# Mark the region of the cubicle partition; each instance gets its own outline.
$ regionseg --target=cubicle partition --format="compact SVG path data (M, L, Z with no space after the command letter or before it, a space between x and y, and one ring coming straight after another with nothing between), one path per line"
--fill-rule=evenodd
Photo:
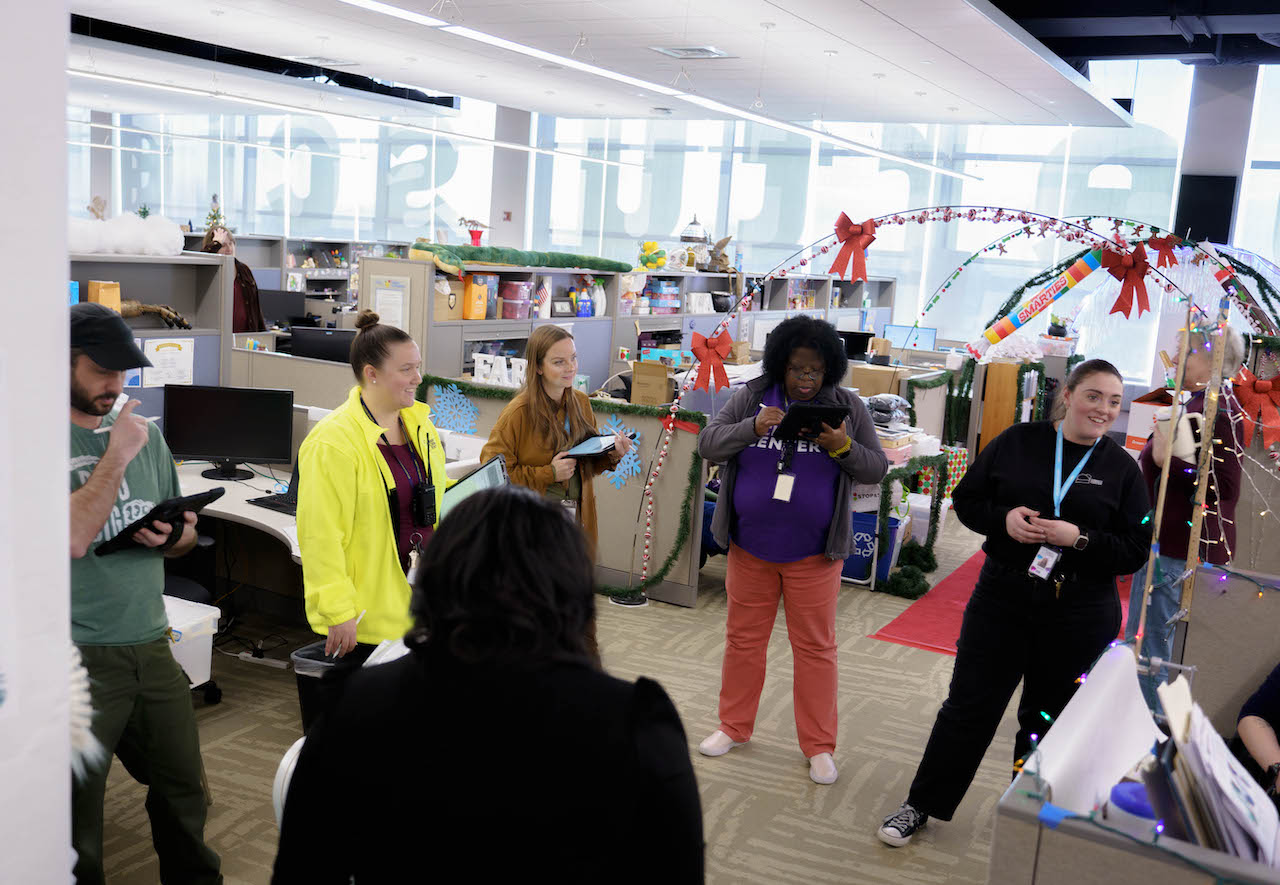
M328 409L335 408L345 401L355 381L349 363L299 357L275 352L246 350L237 348L231 352L230 386L287 389L294 391L294 403L304 403Z
M598 520L597 577L603 584L624 589L639 585L645 540L644 485L661 442L668 409L593 399L592 407L602 432L618 428L639 433L636 452L622 462L620 470L594 478ZM654 488L654 507L649 576L657 574L674 552L674 559L662 581L645 591L650 598L690 607L696 603L702 524L702 501L707 467L697 455L697 432L706 420L700 413L680 412L660 478ZM447 378L427 377L420 394L432 407L435 426L487 438L501 411L517 391L471 384Z

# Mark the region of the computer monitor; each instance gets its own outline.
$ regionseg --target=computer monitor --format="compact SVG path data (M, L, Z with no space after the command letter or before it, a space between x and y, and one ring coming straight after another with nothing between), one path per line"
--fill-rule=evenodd
M288 464L292 459L293 395L292 390L176 385L165 385L162 430L173 456L179 460L208 460L216 466L201 473L206 478L222 480L250 479L254 474L235 465L245 462Z
M885 324L883 337L889 340L892 349L936 350L937 329L902 325Z
M341 362L349 362L351 345L358 330L351 329L307 328L294 326L292 330L291 354L296 357L306 357Z
M265 319L268 325L289 325L294 317L306 316L306 311L305 303L306 297L304 292L280 290L276 289L259 289L259 301Z
M864 360L874 333L870 332L840 330L838 333L845 343L846 355L851 359Z

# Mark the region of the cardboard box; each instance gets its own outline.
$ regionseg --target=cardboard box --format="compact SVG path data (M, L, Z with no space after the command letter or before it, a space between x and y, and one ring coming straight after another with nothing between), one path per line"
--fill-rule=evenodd
M631 403L661 406L672 401L670 375L668 367L660 362L644 361L632 362L632 372Z
M464 319L463 306L466 293L465 283L459 280L449 280L449 294L435 293L433 320L437 322L460 320Z
M887 356L890 354L891 342L885 338L874 337L870 339L868 346L868 352L876 355Z
M121 302L120 283L112 281L89 280L87 293L88 301L101 304L118 312L121 308Z
M897 394L901 381L913 374L907 367L874 366L858 362L851 362L846 376L844 386L857 388L859 395L863 398L885 393Z
M1172 395L1164 388L1159 388L1134 399L1130 406L1127 426L1125 432L1125 448L1134 458L1138 458L1148 439L1154 431L1156 413L1159 408L1173 404Z
M751 363L750 345L750 341L746 340L733 342L732 349L729 357L725 359L725 364L740 365L746 365Z

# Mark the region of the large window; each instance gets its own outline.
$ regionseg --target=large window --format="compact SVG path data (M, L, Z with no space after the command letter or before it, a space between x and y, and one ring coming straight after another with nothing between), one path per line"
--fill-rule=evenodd
M1248 159L1241 186L1233 235L1234 245L1250 250L1273 262L1280 260L1280 66L1270 65L1260 67L1247 155Z
M143 206L200 231L215 195L229 224L239 232L291 237L405 241L421 236L466 241L457 219L466 217L488 222L493 171L493 147L454 136L494 137L496 105L467 100L455 116L436 120L434 133L431 118L404 119L416 128L306 114L108 114L68 108L69 212L84 217L95 185L95 154L108 154L109 172L97 171L97 182L109 181L113 192L102 194L113 214L136 211ZM90 142L103 142L107 148L88 148Z

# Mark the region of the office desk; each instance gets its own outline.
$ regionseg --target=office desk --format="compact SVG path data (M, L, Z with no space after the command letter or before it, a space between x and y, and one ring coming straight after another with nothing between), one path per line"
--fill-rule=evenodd
M223 519L257 529L273 537L288 548L293 561L300 564L301 558L297 537L296 519L286 514L247 503L249 499L272 493L262 491L270 487L270 480L260 477L244 482L228 482L204 478L201 474L209 465L203 464L184 464L177 469L182 493L188 495L219 487L226 489L225 495L202 510L201 515ZM284 481L289 477L286 471L280 475Z

